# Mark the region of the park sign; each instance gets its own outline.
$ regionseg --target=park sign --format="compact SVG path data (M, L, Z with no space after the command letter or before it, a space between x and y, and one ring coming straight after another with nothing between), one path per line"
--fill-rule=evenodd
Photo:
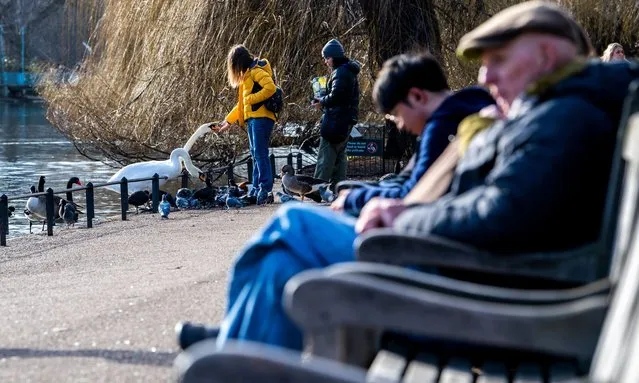
M383 140L381 139L353 138L351 137L346 146L346 152L347 156L372 157L381 157L383 153Z

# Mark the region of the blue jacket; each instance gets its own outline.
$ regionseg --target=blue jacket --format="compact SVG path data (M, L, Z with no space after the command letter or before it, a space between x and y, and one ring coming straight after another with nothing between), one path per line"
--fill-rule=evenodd
M345 212L354 215L358 215L364 205L374 197L395 198L403 198L415 185L426 171L445 149L449 143L449 137L456 134L459 123L466 117L495 102L487 91L479 87L470 87L461 90L447 97L428 120L421 135L415 165L410 176L401 186L393 187L383 187L379 186L356 189L349 192L344 205Z
M613 63L590 62L584 69L551 86L540 94L525 97L520 105L512 110L508 120L498 122L475 136L457 167L450 192L432 204L413 206L399 216L394 225L395 230L420 235L434 234L498 253L510 253L532 251L555 251L575 247L597 239L600 229L617 129L623 104L631 81L639 76L639 66L635 63Z

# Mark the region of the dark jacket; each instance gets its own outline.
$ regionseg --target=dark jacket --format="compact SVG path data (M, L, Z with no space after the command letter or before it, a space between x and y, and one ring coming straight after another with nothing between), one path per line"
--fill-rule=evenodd
M637 63L606 64L592 61L582 70L559 82L537 95L525 97L519 107L515 106L509 116L509 120L498 122L475 136L457 167L450 193L431 204L411 207L396 219L394 228L399 231L417 234L435 234L491 251L505 253L532 251L554 251L573 247L596 240L599 234L616 133L624 100L630 82L639 75Z
M320 132L322 137L332 143L341 143L345 141L350 133L350 129L358 120L359 99L360 93L357 76L360 71L360 65L355 61L349 61L334 69L327 84L327 95L323 97L319 100L324 112L322 118Z
M459 123L469 115L479 112L483 108L496 102L487 91L479 87L470 87L461 90L447 97L427 121L421 136L415 164L409 179L404 182L400 186L392 187L369 187L352 190L347 196L344 207L346 212L353 215L358 215L364 205L374 197L393 198L402 198L408 194L423 175L449 144L449 137L456 134Z

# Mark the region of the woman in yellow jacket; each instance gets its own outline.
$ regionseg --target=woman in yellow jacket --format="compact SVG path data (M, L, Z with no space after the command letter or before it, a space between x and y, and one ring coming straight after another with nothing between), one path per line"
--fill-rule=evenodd
M238 89L238 102L219 127L219 131L224 131L232 125L246 126L248 134L250 151L253 161L253 188L248 196L256 197L257 204L263 204L267 202L268 194L272 192L273 184L273 177L268 155L270 139L276 118L274 113L269 110L264 106L264 102L276 92L276 86L272 78L272 70L268 61L254 56L242 45L236 45L231 48L228 54L227 63L228 79L231 86Z

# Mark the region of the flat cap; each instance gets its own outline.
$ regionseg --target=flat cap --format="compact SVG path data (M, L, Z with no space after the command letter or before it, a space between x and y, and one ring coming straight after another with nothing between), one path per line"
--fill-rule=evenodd
M462 37L457 48L457 56L466 60L478 59L484 49L500 47L522 34L528 32L547 33L568 39L577 46L578 54L584 56L590 55L593 49L589 38L583 29L574 19L567 10L557 5L542 1L529 1L512 6L501 11L473 30Z

